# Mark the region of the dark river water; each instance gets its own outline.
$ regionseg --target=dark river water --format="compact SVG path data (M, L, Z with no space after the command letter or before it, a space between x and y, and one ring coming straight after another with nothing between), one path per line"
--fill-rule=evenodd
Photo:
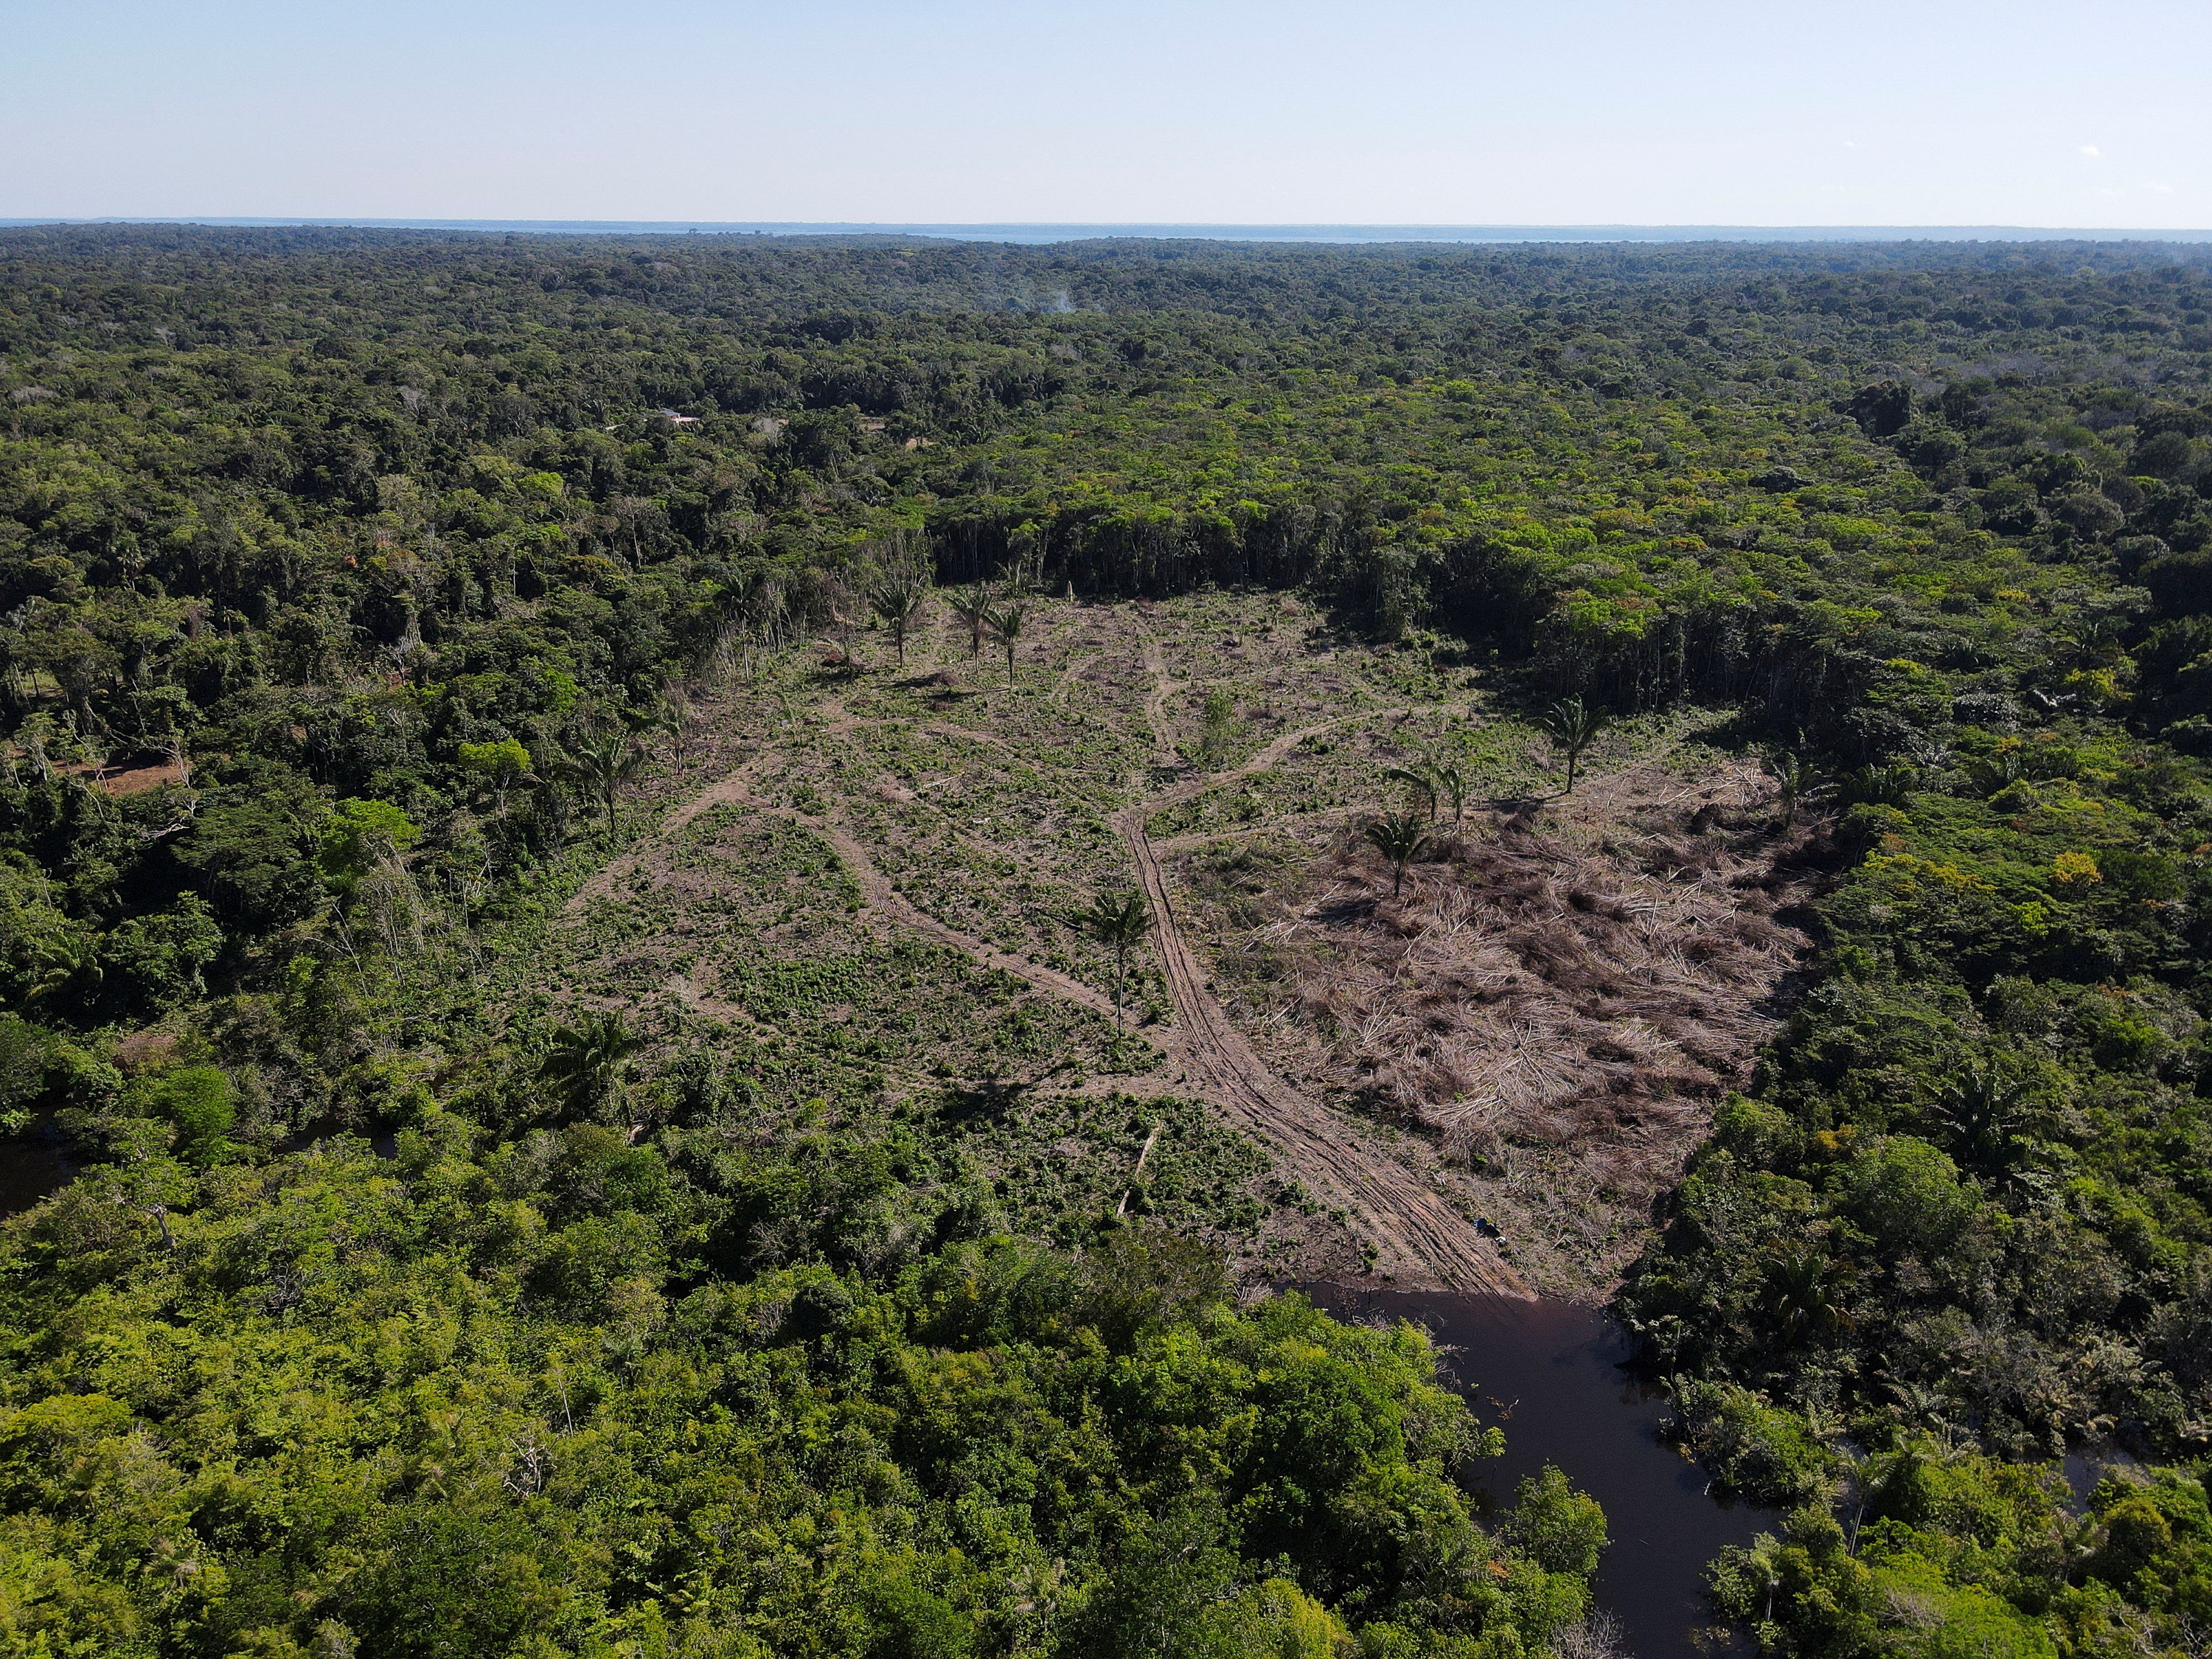
M1607 1314L1566 1304L1412 1291L1363 1291L1318 1285L1307 1289L1315 1302L1345 1317L1410 1320L1427 1328L1443 1348L1452 1381L1466 1394L1483 1425L1498 1426L1506 1437L1504 1455L1474 1466L1470 1476L1479 1508L1490 1511L1510 1504L1517 1480L1553 1462L1603 1505L1612 1540L1594 1586L1599 1606L1618 1620L1635 1659L1694 1659L1716 1650L1695 1640L1711 1620L1702 1591L1704 1568L1720 1550L1778 1528L1778 1516L1710 1498L1705 1472L1658 1440L1664 1401L1624 1370L1631 1348L1626 1330Z

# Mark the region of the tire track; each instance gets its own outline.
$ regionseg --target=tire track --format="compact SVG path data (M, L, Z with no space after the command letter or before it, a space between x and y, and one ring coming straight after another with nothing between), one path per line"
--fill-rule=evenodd
M1350 721L1406 716L1457 706L1457 702L1358 711L1280 733L1239 766L1185 778L1114 816L1127 844L1154 921L1155 939L1176 1018L1177 1045L1188 1079L1237 1121L1277 1152L1286 1167L1328 1203L1362 1219L1382 1265L1401 1280L1522 1298L1534 1294L1477 1230L1401 1162L1368 1143L1353 1125L1272 1073L1206 987L1205 970L1182 934L1169 884L1145 827L1152 815L1229 781L1274 766L1304 741ZM1182 760L1164 736L1164 703L1177 683L1169 678L1158 639L1143 629L1143 661L1154 683L1145 706L1161 766L1176 766Z
M1348 722L1456 706L1439 704L1362 711L1283 732L1239 766L1183 779L1115 814L1155 923L1155 939L1176 1018L1171 1033L1137 1033L1182 1064L1184 1083L1278 1153L1286 1169L1326 1203L1358 1217L1376 1251L1377 1263L1402 1282L1525 1298L1533 1294L1486 1239L1409 1168L1367 1140L1356 1126L1273 1073L1207 988L1204 968L1183 935L1164 870L1144 827L1152 814L1233 778L1273 766L1305 739ZM845 864L870 908L889 920L1039 990L1121 1024L1109 996L1082 981L1006 951L931 917L896 890L860 842L833 823L762 798L751 789L754 771L772 752L765 747L671 812L651 838L657 843L718 805L739 805L782 818L820 836ZM1165 705L1173 689L1158 642L1147 629L1143 635L1145 665L1154 683L1145 706L1162 768L1182 764L1165 730ZM609 896L620 875L638 866L648 849L640 846L601 872L564 907L573 914L594 896ZM860 725L847 717L825 729ZM959 736L991 739L959 727Z
M1206 988L1203 969L1182 933L1165 874L1142 827L1147 809L1140 805L1117 816L1155 921L1156 941L1175 1008L1187 1069L1237 1121L1279 1152L1288 1167L1330 1205L1348 1210L1364 1219L1379 1258L1401 1280L1434 1283L1448 1288L1526 1298L1533 1294L1470 1224L1400 1162L1362 1143L1340 1116L1303 1095L1271 1072Z
M1181 765L1182 758L1168 730L1166 707L1168 698L1181 684L1169 676L1158 641L1145 623L1139 611L1137 623L1141 641L1143 666L1153 684L1144 705L1144 717L1153 738L1155 763L1165 769Z
M874 865L866 848L846 831L827 821L746 794L739 798L744 805L801 826L828 842L850 872L868 905L903 926L1042 991L1106 1017L1121 1027L1121 1020L1109 996L1068 975L1003 950L938 921L908 901Z
M667 816L653 839L657 843L720 805L739 805L791 822L827 842L850 873L868 906L896 923L1044 992L1108 1018L1125 1030L1109 997L1073 977L1002 950L931 917L899 892L860 842L835 823L758 796L751 788L753 770L769 755L765 748L733 772L706 787ZM570 899L563 912L574 915L592 898L612 896L617 880L641 864L650 848L641 846L605 867Z

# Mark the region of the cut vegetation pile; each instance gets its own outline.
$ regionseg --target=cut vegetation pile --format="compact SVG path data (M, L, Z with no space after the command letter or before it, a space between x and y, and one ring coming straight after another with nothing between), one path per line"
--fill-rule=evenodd
M1277 1031L1291 1034L1291 1063L1324 1087L1431 1129L1480 1172L1510 1170L1513 1147L1567 1149L1595 1187L1641 1206L1674 1180L1724 1088L1740 1084L1773 1022L1782 981L1809 941L1787 918L1809 881L1805 835L1780 826L1769 787L1755 770L1738 764L1689 787L1678 775L1645 765L1604 780L1581 798L1438 830L1394 898L1392 870L1352 834L1273 898L1243 948Z

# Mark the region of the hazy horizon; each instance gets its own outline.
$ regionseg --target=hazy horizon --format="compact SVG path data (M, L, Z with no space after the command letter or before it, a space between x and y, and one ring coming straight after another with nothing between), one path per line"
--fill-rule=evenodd
M831 12L727 0L680 0L641 13L559 0L396 0L372 9L316 0L229 0L181 9L146 0L89 0L77 7L18 8L0 71L0 216L1054 225L1498 226L2109 226L2171 230L2212 227L2212 106L2197 82L2212 49L2212 9L2174 0L2116 0L2093 20L2055 0L1871 0L1848 14L1711 0L1660 9L1599 0L1544 8L1412 0L1353 11L1303 0L1016 6L1005 0L862 1Z
M575 220L278 216L60 216L0 219L0 228L80 225L180 225L239 228L301 228L446 231L517 234L700 234L761 237L892 235L1033 245L1115 238L1361 245L1388 243L1691 242L2038 241L2118 240L2187 243L2212 241L2212 228L2097 226L2057 227L1986 225L1729 225L1597 224L1503 225L1268 224L1254 222L988 221L969 223L830 221Z

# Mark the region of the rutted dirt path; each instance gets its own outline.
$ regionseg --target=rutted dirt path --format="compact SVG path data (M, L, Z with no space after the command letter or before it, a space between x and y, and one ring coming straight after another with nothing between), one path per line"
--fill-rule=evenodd
M849 871L869 908L897 923L1047 993L1112 1018L1119 1018L1109 998L1079 980L1005 951L937 921L909 902L874 864L866 848L836 823L758 796L751 789L751 774L763 756L756 756L739 769L702 790L666 817L654 841L678 830L718 805L740 805L799 825L827 842ZM569 901L565 911L574 915L592 898L611 896L619 875L639 866L647 848L641 848L602 871Z
M1005 951L937 921L910 902L875 866L863 845L832 823L748 794L738 797L745 805L799 825L828 842L848 868L868 905L896 922L1043 991L1111 1018L1117 1018L1109 998L1073 977Z
M1156 636L1140 623L1143 665L1152 684L1144 706L1144 717L1153 737L1156 764L1170 768L1181 764L1181 757L1170 732L1166 708L1167 700L1180 684L1168 676L1164 657Z
M1236 1027L1208 988L1204 969L1183 937L1168 880L1144 825L1152 813L1237 775L1272 766L1304 739L1343 722L1329 721L1282 734L1241 766L1188 780L1116 815L1114 821L1127 842L1153 920L1155 941L1176 1015L1178 1045L1193 1083L1246 1128L1277 1150L1287 1167L1324 1201L1362 1217L1381 1265L1402 1282L1433 1282L1447 1288L1524 1297L1533 1294L1478 1230L1400 1161L1364 1142L1357 1127L1274 1074Z
M820 831L817 822L753 795L750 785L756 768L772 755L764 746L734 771L713 782L670 812L647 838L597 872L563 906L564 914L577 915L592 901L613 896L617 884L640 866L653 844L680 830L717 805L742 804L775 812ZM942 722L897 722L842 716L818 727L819 735L840 735L867 726L906 723L930 734L975 742L1004 750L1008 746L996 736Z
M1156 944L1174 1003L1183 1056L1194 1080L1243 1126L1280 1152L1287 1167L1325 1202L1362 1216L1381 1261L1402 1280L1437 1282L1448 1288L1527 1297L1529 1291L1472 1224L1398 1161L1363 1144L1352 1127L1271 1073L1206 988L1204 971L1182 936L1167 880L1143 829L1144 807L1118 816L1156 926Z
M1205 970L1183 936L1166 876L1145 828L1151 815L1235 778L1273 767L1304 741L1353 719L1382 720L1453 704L1369 710L1283 732L1237 767L1187 778L1116 814L1113 821L1127 843L1154 923L1155 940L1176 1012L1177 1045L1192 1083L1245 1128L1276 1150L1285 1166L1324 1201L1360 1218L1382 1266L1401 1281L1521 1297L1534 1294L1475 1227L1404 1164L1368 1143L1357 1127L1293 1087L1267 1067L1208 988ZM1148 629L1144 635L1144 664L1154 684L1146 706L1163 766L1178 759L1165 733L1164 706L1173 687L1157 641Z

